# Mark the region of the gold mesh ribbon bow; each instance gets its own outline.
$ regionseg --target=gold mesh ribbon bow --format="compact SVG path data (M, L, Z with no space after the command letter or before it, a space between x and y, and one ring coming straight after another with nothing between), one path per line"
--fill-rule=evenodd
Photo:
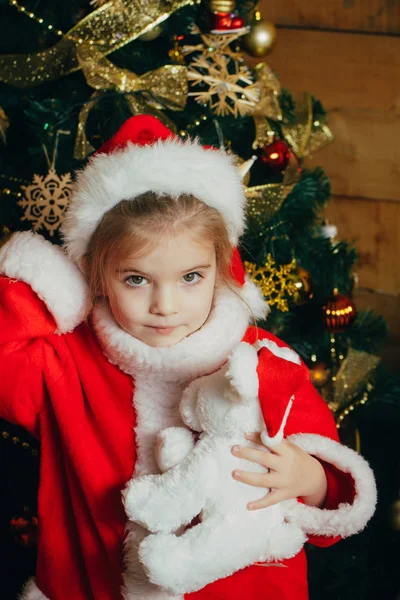
M326 124L319 122L313 122L312 96L305 92L296 102L296 123L281 126L286 140L290 145L294 153L300 158L309 156L331 142L333 140L333 136L329 128Z
M76 49L83 44L89 44L104 56L121 48L152 28L169 18L177 10L191 3L193 0L110 0L84 18L65 34L61 41L45 51L28 54L4 55L0 57L0 81L22 88L29 88L61 77L80 69Z
M177 110L183 110L186 104L188 88L187 79L187 67L179 65L165 65L160 68L140 76L128 70L117 67L90 45L84 45L77 49L77 57L88 84L96 90L89 101L82 108L80 112L74 151L75 158L82 159L94 149L88 141L86 135L86 124L89 113L104 91L113 89L125 94L133 114L145 113L154 115L174 132L176 127L173 122L160 111L164 109Z

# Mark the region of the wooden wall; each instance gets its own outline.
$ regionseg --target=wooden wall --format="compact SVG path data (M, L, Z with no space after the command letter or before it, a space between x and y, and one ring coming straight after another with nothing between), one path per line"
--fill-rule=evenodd
M355 240L360 256L356 271L360 280L355 299L360 308L373 307L384 316L389 326L390 336L383 354L388 366L400 368L400 210L400 0L286 0L260 0L259 7L263 18L276 24L278 28L278 42L273 52L264 59L277 73L283 86L292 91L309 91L319 98L328 112L329 124L335 136L335 143L316 154L310 164L320 164L330 177L333 189L333 197L326 210L326 217L339 228L339 237ZM254 64L257 59L248 59L249 64Z

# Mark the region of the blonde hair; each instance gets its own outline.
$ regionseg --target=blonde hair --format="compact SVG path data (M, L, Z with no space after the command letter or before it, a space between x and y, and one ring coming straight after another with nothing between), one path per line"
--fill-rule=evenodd
M154 246L161 235L171 234L188 229L195 239L214 243L218 278L231 288L238 288L239 284L231 274L230 265L233 250L225 223L219 212L191 195L183 194L176 198L163 194L152 192L146 192L130 200L122 200L105 214L91 237L85 259L85 270L92 298L107 295L107 282L109 278L110 269L115 268L121 258L134 254L141 255Z

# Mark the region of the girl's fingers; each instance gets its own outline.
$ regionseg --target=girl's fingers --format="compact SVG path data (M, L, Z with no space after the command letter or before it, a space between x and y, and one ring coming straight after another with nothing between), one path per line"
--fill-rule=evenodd
M287 499L286 495L278 490L273 490L267 494L267 495L260 499L252 502L247 505L248 510L257 510L271 506L280 502Z
M247 433L245 434L245 438L253 442L261 445L261 446L263 445L261 439L261 434L256 432L252 432L254 433Z
M261 434L255 432L253 433L245 434L245 438L253 442L259 444L263 448L267 448L273 454L280 456L285 452L285 448L288 443L286 440L283 440L279 443L272 446L267 446L262 442L261 438Z
M247 446L234 446L232 449L232 453L237 457L245 459L259 464L269 469L277 470L279 463L279 458L275 455L265 450L254 448Z
M256 473L247 471L235 470L232 474L233 478L236 480L251 486L258 487L270 488L278 484L278 479L275 474L267 473Z

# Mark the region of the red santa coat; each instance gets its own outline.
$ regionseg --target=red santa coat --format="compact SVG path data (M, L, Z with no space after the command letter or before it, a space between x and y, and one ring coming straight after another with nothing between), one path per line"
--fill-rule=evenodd
M153 450L156 432L165 427L181 424L177 406L183 388L191 379L218 369L234 345L241 340L254 343L257 337L272 340L281 348L285 345L267 332L247 327L248 313L240 299L226 290L217 299L208 322L202 329L173 347L158 349L148 347L120 329L104 306L95 309L90 326L83 318L87 299L84 283L78 271L57 248L52 247L37 236L19 237L0 251L0 269L7 277L0 277L0 416L26 429L41 442L41 463L38 503L39 533L36 581L31 581L24 590L24 600L153 600L173 599L165 593L147 583L135 558L135 542L141 534L132 524L126 538L126 521L120 493L133 474L156 472ZM328 479L328 495L323 509L299 506L310 543L325 547L363 528L373 512L376 499L373 475L363 459L348 449L338 445L336 428L330 412L308 380L298 393L285 429L285 435L305 434L304 442L309 452L321 459ZM242 570L195 593L185 595L184 600L263 600L307 599L306 555L301 551L296 557L271 566L255 565Z

